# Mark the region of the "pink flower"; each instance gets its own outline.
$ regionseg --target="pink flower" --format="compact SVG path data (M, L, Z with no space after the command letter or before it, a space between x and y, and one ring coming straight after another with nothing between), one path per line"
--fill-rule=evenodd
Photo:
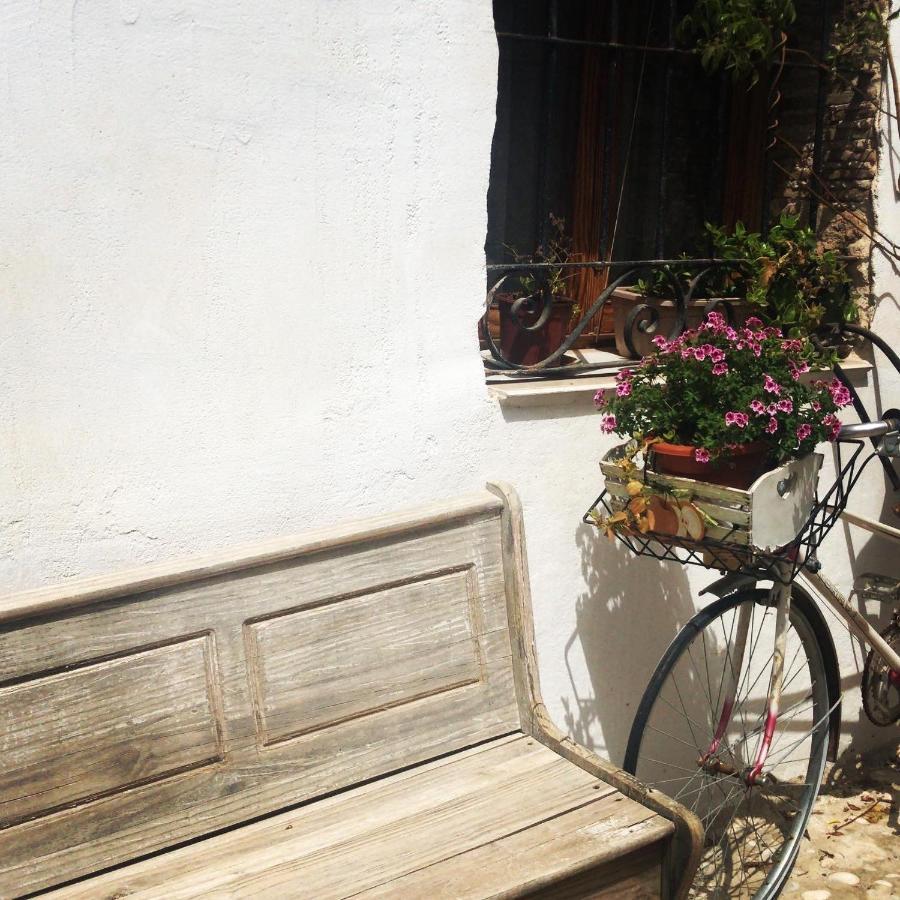
M632 394L632 386L631 382L625 381L620 383L616 387L616 393L618 397L626 397Z
M766 374L764 376L764 391L777 395L780 395L781 391L781 387L770 375Z
M769 421L765 429L767 433L771 434L775 433L778 429L778 420L774 417L770 417Z
M812 401L811 406L812 410L817 412L821 411L821 404L817 401Z
M775 414L778 410L775 403L770 403L766 408L766 412L771 416Z
M606 402L606 400L603 389L597 391L594 395L593 400L595 407L598 409L602 408Z
M615 414L604 414L601 419L601 429L606 433L611 433L616 430L617 423Z
M758 317L752 316L746 319L745 323L747 327L754 329L759 328L763 326L763 323Z
M803 344L801 340L797 339L789 339L781 341L781 346L782 349L789 352L800 352L803 348Z
M802 441L809 437L812 433L812 429L811 425L805 423L798 426L796 431L798 439Z
M801 360L799 363L792 360L789 360L788 364L790 368L792 379L796 381L800 380L801 375L809 371L809 366L805 361Z
M725 414L725 421L726 425L734 425L741 428L745 428L749 423L749 418L746 413L731 411Z
M758 415L762 415L766 413L766 406L760 399L755 399L750 402L750 407L752 411Z
M665 336L661 335L656 335L658 336L653 337L651 341L657 348L661 349L665 348L668 342Z
M777 410L782 412L789 413L793 412L793 405L792 401L788 398L780 399L776 404Z
M700 463L708 463L710 460L710 455L709 451L701 447L699 447L694 450L694 456L696 461Z
M715 329L717 329L725 326L725 318L723 314L714 310L707 315L707 323Z
M717 363L725 361L726 356L725 352L718 348L713 347L708 351L708 355L712 362Z
M828 386L834 402L839 408L849 405L852 401L852 397L848 388L835 377Z
M629 368L624 368L617 372L615 376L615 380L620 382L627 381L632 377L633 371Z
M729 370L728 365L724 362L718 362L713 365L712 370L712 375L718 376L727 374Z
M823 424L831 430L828 437L829 441L835 441L840 432L841 428L841 424L837 417L832 413L830 413L824 417Z
M693 348L693 352L694 358L698 361L703 361L706 357L706 350L702 347Z

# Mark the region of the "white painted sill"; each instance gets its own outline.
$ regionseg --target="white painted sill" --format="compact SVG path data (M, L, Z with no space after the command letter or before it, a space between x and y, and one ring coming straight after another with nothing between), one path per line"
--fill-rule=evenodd
M518 408L548 406L562 407L582 403L592 398L598 390L611 391L615 388L615 372L619 369L605 369L598 372L589 372L569 378L555 378L524 380L507 379L501 375L489 375L487 382L488 394L506 408ZM857 387L866 383L872 364L853 353L840 364ZM614 353L593 349L569 351L584 363L619 362L618 368L623 368L634 364L633 360L626 360Z

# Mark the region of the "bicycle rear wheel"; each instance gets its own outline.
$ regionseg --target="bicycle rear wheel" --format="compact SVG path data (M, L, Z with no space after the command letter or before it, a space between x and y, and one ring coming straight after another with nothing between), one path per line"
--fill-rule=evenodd
M643 782L677 800L697 814L706 829L704 853L689 896L700 898L777 898L787 880L823 776L831 724L825 663L806 610L807 599L793 595L785 656L781 712L763 776L750 786L744 778L754 761L763 730L774 645L775 610L766 591L752 588L723 598L696 614L677 636L661 660L641 700L629 737L624 768ZM728 724L714 752L710 752L721 720L729 673L735 677L737 689ZM734 662L733 653L740 608L748 609L749 629L742 662Z

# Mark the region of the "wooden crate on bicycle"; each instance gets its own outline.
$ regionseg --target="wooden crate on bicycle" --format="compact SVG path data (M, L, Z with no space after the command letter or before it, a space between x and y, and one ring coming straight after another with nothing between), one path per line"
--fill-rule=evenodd
M714 568L737 569L751 564L759 554L773 555L789 546L808 523L815 502L818 476L823 460L822 454L813 453L764 473L746 490L656 472L649 466L628 470L621 464L627 456L627 443L610 449L600 464L605 480L606 492L602 501L611 516L625 511L637 496L643 497L642 505L650 509L649 528L619 527L618 532L635 552L641 552L649 542L702 551L705 563ZM640 495L634 494L636 481L643 485Z

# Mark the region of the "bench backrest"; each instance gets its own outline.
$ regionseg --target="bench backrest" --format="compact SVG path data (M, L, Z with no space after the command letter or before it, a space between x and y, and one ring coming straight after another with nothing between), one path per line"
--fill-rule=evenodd
M89 581L57 591L32 592L0 602L0 897L15 896L69 880L520 728L513 668L501 534L502 501L486 491L461 501L175 567L156 567L122 577Z

